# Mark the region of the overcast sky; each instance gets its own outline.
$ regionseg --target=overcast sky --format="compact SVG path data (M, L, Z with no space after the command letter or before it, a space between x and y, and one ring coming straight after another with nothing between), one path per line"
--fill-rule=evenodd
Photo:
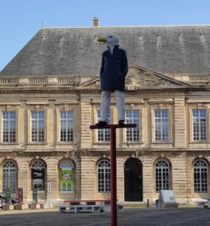
M93 18L98 16L99 22L99 26L139 26L162 25L187 25L210 24L210 0L101 0L18 0L0 0L0 71L7 65L41 28L42 19L44 23L44 27L88 27L93 26Z

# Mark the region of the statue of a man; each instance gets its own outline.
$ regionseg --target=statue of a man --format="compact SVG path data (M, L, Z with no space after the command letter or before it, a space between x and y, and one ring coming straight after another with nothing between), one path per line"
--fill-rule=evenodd
M126 51L122 49L120 49L118 45L119 41L118 37L114 34L109 34L105 37L97 39L100 42L104 42L107 44L108 50L104 51L102 55L102 61L100 73L100 88L102 92L101 97L101 110L100 121L95 125L100 126L107 125L110 107L110 102L111 92L115 92L116 100L118 115L118 124L122 126L125 122L125 102L124 98L125 84L125 77L128 71L128 65Z

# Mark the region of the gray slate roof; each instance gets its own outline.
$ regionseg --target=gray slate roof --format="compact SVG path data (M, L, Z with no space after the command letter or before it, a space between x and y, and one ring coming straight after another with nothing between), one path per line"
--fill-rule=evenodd
M1 76L14 75L12 76L33 75L98 75L101 62L101 54L106 48L106 44L97 42L97 38L110 33L114 33L119 35L121 48L124 48L127 52L129 63L134 63L164 74L175 73L206 73L210 72L210 25L196 25L194 26L162 26L128 27L98 27L76 28L49 28L41 29L29 42L0 73Z

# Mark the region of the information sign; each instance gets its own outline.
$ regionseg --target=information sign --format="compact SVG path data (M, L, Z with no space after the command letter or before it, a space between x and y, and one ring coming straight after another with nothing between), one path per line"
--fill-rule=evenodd
M11 192L10 188L6 188L6 196L5 194L6 200L6 204L10 204L11 202Z
M173 190L160 190L159 201L159 202L166 203L176 203L176 201Z
M176 201L173 190L160 190L159 198L157 204L156 202L156 207L162 208L167 207L178 207L178 203L176 203Z
M51 194L51 182L48 182L48 193Z
M38 195L37 189L38 188L33 188L33 202L36 203L38 202L38 196L37 193Z

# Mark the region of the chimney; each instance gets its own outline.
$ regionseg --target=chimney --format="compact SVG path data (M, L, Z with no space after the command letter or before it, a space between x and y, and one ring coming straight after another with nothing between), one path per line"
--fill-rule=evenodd
M94 17L93 21L93 25L94 27L98 27L99 25L99 21L97 17Z

